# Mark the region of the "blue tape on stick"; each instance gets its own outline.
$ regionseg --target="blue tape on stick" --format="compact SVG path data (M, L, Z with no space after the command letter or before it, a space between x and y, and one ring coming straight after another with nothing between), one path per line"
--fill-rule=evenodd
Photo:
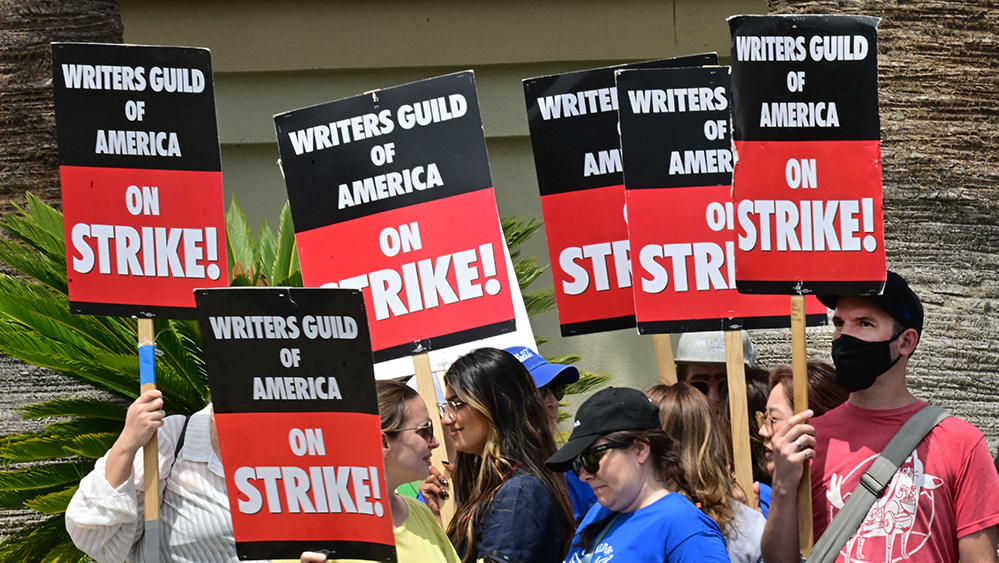
M155 345L141 345L139 349L140 375L140 385L151 384L156 384L155 367Z

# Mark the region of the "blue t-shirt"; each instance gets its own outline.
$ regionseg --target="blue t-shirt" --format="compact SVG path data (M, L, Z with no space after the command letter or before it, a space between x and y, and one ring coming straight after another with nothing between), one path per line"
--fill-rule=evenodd
M474 529L477 542L476 560L488 553L494 552L512 557L521 563L549 563L560 559L562 547L562 532L558 513L550 493L540 478L524 473L517 473L504 482L487 507L480 515ZM455 546L458 550L459 558L464 559L467 546Z
M587 484L581 481L573 472L570 471L565 473L568 492L572 506L574 522L578 523L581 519L596 502L596 497L591 487Z
M693 504L679 493L671 493L648 506L629 513L621 513L596 547L592 563L730 562L725 541L717 525ZM611 515L611 510L598 504L592 507L577 528L577 536L564 563L581 563L585 552L584 547L579 545L578 535L590 523L600 521Z
M768 516L769 508L771 502L772 488L766 484L760 483L759 489L760 505L761 511L765 518Z

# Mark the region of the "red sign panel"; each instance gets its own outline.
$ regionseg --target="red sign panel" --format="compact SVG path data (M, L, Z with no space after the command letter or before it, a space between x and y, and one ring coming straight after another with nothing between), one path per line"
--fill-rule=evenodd
M513 311L496 306L496 302L512 304L503 250L505 244L497 218L494 191L490 188L392 210L299 233L300 257L308 286L321 286L332 283L338 286L364 289L366 307L372 328L372 346L382 357L409 349L413 341L434 334L435 349L482 337L495 326L509 321ZM349 241L349 244L331 244L330 241Z
M54 85L65 232L70 310L78 314L181 318L195 318L194 288L228 286L221 170L215 114L210 54L206 49L55 43L53 47Z

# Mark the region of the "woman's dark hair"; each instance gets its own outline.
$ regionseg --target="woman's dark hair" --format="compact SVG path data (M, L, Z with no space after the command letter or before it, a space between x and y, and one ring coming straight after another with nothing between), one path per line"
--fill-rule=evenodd
M849 393L837 383L835 368L827 363L816 359L809 359L807 365L808 407L818 416L840 405L849 398ZM782 386L789 403L794 410L793 367L788 365L778 365L770 374L769 378L771 390L778 385Z
M376 386L381 428L382 432L391 433L405 424L406 414L406 403L410 400L419 396L416 390L400 382L393 380L378 380Z
M696 497L685 478L681 465L681 457L676 440L660 428L644 430L629 430L613 432L603 435L608 441L634 445L636 441L646 442L650 448L650 454L656 479L669 490L681 494L693 502L697 502ZM607 524L610 518L614 516L613 513L606 518L592 523L582 530L579 535L579 545L585 550Z
M550 421L530 373L512 354L493 348L480 348L460 357L451 366L444 377L445 383L451 387L458 399L477 411L489 422L489 430L482 456L461 452L456 453L456 498L461 499L447 532L455 546L466 553L465 560L476 559L475 524L505 480L517 471L540 478L550 493L562 527L562 556L568 552L575 528L571 504L563 476L546 469L544 462L557 451Z

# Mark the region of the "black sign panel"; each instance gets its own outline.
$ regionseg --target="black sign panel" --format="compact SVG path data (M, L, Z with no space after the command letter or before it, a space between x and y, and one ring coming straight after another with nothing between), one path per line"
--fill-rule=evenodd
M474 72L466 71L360 95L275 116L276 130L296 231L301 232L394 209L492 187L474 80ZM377 178L390 173L397 174L400 183L393 188L391 177ZM366 178L369 185L388 184L380 190L368 190L364 185ZM372 164L381 171L372 175Z
M216 413L244 412L346 412L378 414L377 402L373 393L373 366L369 333L361 291L344 289L259 288L227 288L195 291L209 377ZM299 393L296 380L288 387L282 378L309 378L306 395ZM331 393L328 379L317 388L315 378L334 378L339 393Z
M206 49L178 47L132 46L107 44L53 43L53 86L56 109L60 166L88 166L108 168L143 168L164 170L221 171L210 52Z
M626 169L627 190L677 187L731 185L733 165L730 136L729 67L664 69L660 72L632 71L618 71L621 130L629 133L625 159L631 166Z
M668 59L656 60L548 76L524 80L524 88L531 136L541 196L573 191L624 184L621 170L586 175L586 155L619 149L617 102L614 72L623 69L645 69L718 65L718 59L715 52Z
M877 93L877 18L866 16L789 15L785 16L737 16L729 20L732 36L733 100L735 111L735 140L779 141L784 140L818 141L849 140L881 140Z

